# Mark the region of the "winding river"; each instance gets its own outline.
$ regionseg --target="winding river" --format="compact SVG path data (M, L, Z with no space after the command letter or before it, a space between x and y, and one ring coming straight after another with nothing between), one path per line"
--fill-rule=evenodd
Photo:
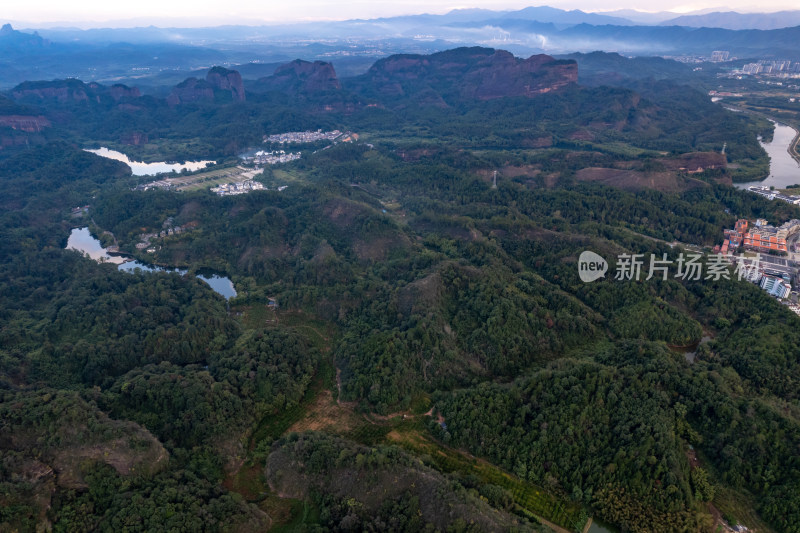
M751 186L773 186L778 189L794 184L800 184L800 164L790 155L789 150L798 132L790 126L773 121L775 125L773 140L769 143L761 142L762 147L766 150L770 158L770 174L765 180L734 184L737 188L744 189Z
M118 255L112 255L103 247L99 240L92 236L88 228L74 228L69 237L66 248L80 251L96 261L101 262L116 264L120 271L133 272L138 269L147 272L154 272L158 271L169 272L185 275L188 271L184 269L173 269L149 265ZM205 282L216 292L227 300L238 295L230 278L211 273L206 273L195 276Z

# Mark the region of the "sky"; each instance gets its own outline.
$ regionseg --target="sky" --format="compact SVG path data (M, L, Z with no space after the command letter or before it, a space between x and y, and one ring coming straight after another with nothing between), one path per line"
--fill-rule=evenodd
M192 25L206 25L236 23L288 22L306 20L365 18L422 13L444 13L456 8L519 9L532 5L547 5L564 9L580 9L586 11L603 11L619 9L637 9L643 11L667 10L682 13L709 8L718 7L722 10L757 11L766 12L797 8L796 0L764 0L755 5L753 0L725 0L725 7L721 7L718 0L661 0L654 9L652 0L555 0L534 4L521 0L275 0L239 0L226 2L218 0L135 0L128 2L109 0L75 0L68 2L61 0L0 0L0 21L22 22L34 25L49 26L55 23L66 23L86 27L105 22L110 26L144 25L148 24L161 25L168 22Z

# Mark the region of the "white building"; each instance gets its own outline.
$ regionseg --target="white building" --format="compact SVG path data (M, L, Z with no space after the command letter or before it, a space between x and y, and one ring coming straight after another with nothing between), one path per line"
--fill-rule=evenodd
M769 275L764 275L761 280L760 287L765 290L769 294L778 298L782 299L787 297L791 291L791 286L784 280L778 277Z

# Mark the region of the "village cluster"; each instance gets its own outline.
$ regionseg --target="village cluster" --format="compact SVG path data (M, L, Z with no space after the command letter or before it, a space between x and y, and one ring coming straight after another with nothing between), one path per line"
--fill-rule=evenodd
M342 135L342 132L338 130L324 132L320 129L314 131L290 132L264 136L264 143L277 143L281 144L288 143L309 143L321 140L326 140L333 141Z
M252 180L246 180L248 181L223 184L212 188L210 190L220 196L228 196L244 194L258 190L270 190L259 182ZM280 191L286 190L287 186L285 185L276 188L275 190Z
M144 233L139 236L140 241L135 246L137 250L146 250L147 253L154 253L158 250L158 246L151 241L158 239L161 239L175 235L179 235L194 228L191 224L188 224L183 226L175 225L172 217L169 217L164 221L161 232Z
M294 153L290 152L288 153L282 150L276 151L258 151L252 156L243 158L245 162L257 165L271 165L290 162L301 158L301 153L299 152Z
M212 188L210 190L220 196L225 196L243 194L258 190L264 190L265 188L262 183L252 180L245 180L247 181L222 184Z

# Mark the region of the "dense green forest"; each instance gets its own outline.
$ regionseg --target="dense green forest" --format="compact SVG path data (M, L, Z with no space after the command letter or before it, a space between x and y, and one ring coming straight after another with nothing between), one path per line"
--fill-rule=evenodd
M670 257L716 244L738 218L766 218L775 225L800 216L800 208L734 189L729 180L763 167L764 155L755 139L764 122L723 111L698 92L667 82L637 81L627 88L573 86L538 97L471 102L454 99L446 109L388 104L322 112L319 101L266 92L243 103L212 102L172 108L153 97L141 97L135 114L106 99L69 103L15 102L61 116L61 121L26 146L0 151L0 424L0 531L107 531L111 530L312 531L545 531L548 524L580 532L591 515L628 531L716 531L721 516L760 531L800 532L799 318L751 283L734 280L613 280L619 254L632 253ZM364 141L305 151L301 160L265 171L257 179L288 188L222 197L203 191L132 190L140 182L125 165L82 151L84 143L107 144L132 130L149 132L164 159L216 158L220 161L278 131L335 127L360 132ZM70 231L84 226L144 262L188 268L188 274L124 272L64 248ZM666 168L685 152L718 152L724 142L740 170L716 169L693 174ZM654 187L612 185L580 179L582 169L623 169L653 179ZM587 249L609 259L609 276L590 284L578 279L577 257ZM227 302L193 274L208 268L232 278L238 295ZM154 254L135 248L141 234L160 230L166 221L193 229L163 238ZM696 350L693 363L680 350Z

